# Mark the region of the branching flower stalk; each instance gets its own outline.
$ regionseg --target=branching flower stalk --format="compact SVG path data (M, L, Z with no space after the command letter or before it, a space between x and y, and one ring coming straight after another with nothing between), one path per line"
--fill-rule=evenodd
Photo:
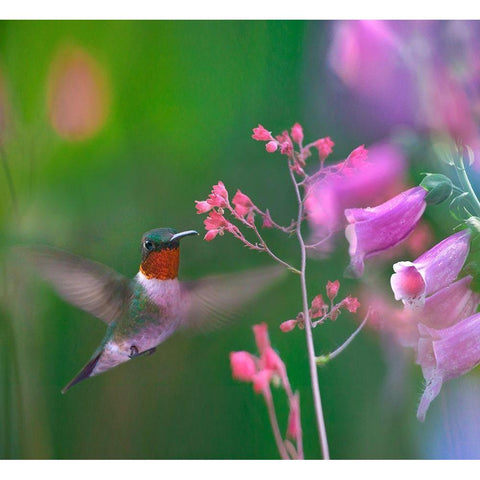
M268 209L261 209L239 189L231 200L223 182L218 182L206 200L196 202L197 214L209 213L203 222L207 231L204 240L209 241L228 232L250 249L266 253L276 262L299 276L302 301L302 309L294 319L283 322L279 328L286 333L297 327L305 330L310 373L318 437L323 459L330 459L327 434L320 391L315 350L312 329L328 320L335 321L343 308L355 314L360 305L357 299L349 295L336 304L332 303L340 287L339 281L327 283L327 294L331 304L326 304L320 294L313 298L310 307L306 276L307 260L307 249L313 249L330 239L334 232L326 232L325 236L309 245L305 242L302 230L303 221L308 219L309 212L306 201L313 187L317 188L321 182L328 182L330 178L354 174L357 168L365 165L367 152L363 146L358 147L342 162L325 167L325 161L332 151L334 144L328 136L303 146L303 128L298 124L294 124L289 135L286 131L275 138L260 125L254 129L252 137L256 140L266 142L265 148L269 154L278 150L287 157L287 166L295 194L297 209L296 219L287 226L282 226L273 220ZM303 444L300 421L299 398L291 389L283 364L278 358L274 367L265 369L264 346L256 334L257 343L261 356L259 361L246 352L234 352L231 357L233 376L240 380L253 382L255 392L262 394L266 403L274 437L281 458L303 458ZM262 228L275 229L289 236L296 236L300 251L300 264L299 269L278 257L266 243L256 222L258 218L262 219ZM290 410L289 425L286 440L282 439L269 384L275 377L272 371L279 376L289 402ZM311 149L317 149L319 158L319 169L311 175L305 172L306 161L312 154ZM367 317L338 352L344 351L366 322ZM250 241L239 228L250 230L255 239Z

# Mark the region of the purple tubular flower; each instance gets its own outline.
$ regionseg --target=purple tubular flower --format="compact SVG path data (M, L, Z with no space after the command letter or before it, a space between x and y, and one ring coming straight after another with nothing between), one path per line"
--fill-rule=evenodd
M426 299L424 309L418 313L418 322L430 328L441 329L445 329L474 314L476 311L480 302L480 294L474 292L469 288L473 277L467 276L440 290Z
M391 285L396 300L402 300L405 305L412 308L422 308L425 303L425 296L434 293L453 282L457 277L464 264L469 251L470 230L464 230L448 237L423 254L413 262L404 261L392 265L395 272L391 278Z
M349 224L346 228L345 235L350 244L349 253L351 258L349 272L356 276L362 276L364 269L364 259L382 252L395 246L407 238L419 221L426 207L425 199L427 192L423 187L415 187L401 193L388 201L374 208L358 209L345 209L345 215Z
M417 411L417 417L420 421L424 421L429 405L439 393L444 382L467 373L480 363L480 313L477 313L447 328L438 330L421 325L418 326L421 337L418 344L418 351L417 362L421 366L423 375L427 383Z

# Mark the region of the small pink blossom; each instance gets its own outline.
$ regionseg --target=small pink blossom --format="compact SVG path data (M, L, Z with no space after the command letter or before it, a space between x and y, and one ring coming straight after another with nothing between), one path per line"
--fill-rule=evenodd
M270 153L274 153L278 148L278 142L274 140L270 141L265 145L265 147L267 152Z
M358 299L354 297L348 296L342 302L342 304L346 307L348 311L352 313L356 313L356 312L360 306Z
M214 206L210 205L207 201L195 201L196 205L197 214L201 214L209 212L213 207Z
M230 352L230 362L232 371L232 375L235 379L248 382L253 380L253 378L256 372L256 367L254 357L250 353L243 351L237 352Z
M320 159L324 160L332 153L333 149L333 146L336 144L329 138L331 137L326 137L318 140L314 142L314 145L317 149L319 153Z
M252 138L258 141L268 141L273 139L271 133L272 132L267 131L263 126L259 124L258 127L254 128Z
M303 130L302 126L298 123L295 123L291 130L291 136L294 142L298 144L302 143L304 137Z
M321 294L318 294L313 300L311 306L311 314L312 318L316 318L320 317L325 313L323 312L325 305L325 303Z
M232 200L233 205L235 206L235 210L237 214L243 217L249 213L250 213L254 205L250 198L239 190L238 189L235 195Z
M292 154L293 150L293 146L292 141L287 131L285 131L281 133L283 134L277 136L276 138L280 144L280 153L283 154L288 155L288 156Z
M219 228L214 230L211 230L206 233L204 237L204 240L207 241L212 241L220 232Z
M294 319L290 320L288 320L281 323L280 326L281 331L286 333L287 332L292 331L296 326L298 322Z
M213 207L225 208L228 204L228 192L225 187L222 181L220 181L212 187L212 191L208 198L206 202Z
M328 281L326 289L327 291L327 295L330 300L332 300L337 296L340 286L340 284L338 280L334 281L335 282Z

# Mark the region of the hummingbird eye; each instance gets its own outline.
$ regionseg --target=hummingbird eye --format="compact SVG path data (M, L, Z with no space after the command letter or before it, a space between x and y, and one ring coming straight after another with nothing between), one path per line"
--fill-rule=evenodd
M152 242L150 240L146 240L144 243L144 247L149 251L153 250L154 246Z

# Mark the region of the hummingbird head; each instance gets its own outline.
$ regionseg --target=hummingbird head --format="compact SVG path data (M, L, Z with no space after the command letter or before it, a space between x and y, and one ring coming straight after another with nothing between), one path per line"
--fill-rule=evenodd
M143 275L149 279L153 278L161 280L166 280L176 278L178 274L179 260L179 240L185 236L198 235L198 232L191 230L179 232L171 228L159 228L146 232L142 237L142 262L140 266L140 270Z

